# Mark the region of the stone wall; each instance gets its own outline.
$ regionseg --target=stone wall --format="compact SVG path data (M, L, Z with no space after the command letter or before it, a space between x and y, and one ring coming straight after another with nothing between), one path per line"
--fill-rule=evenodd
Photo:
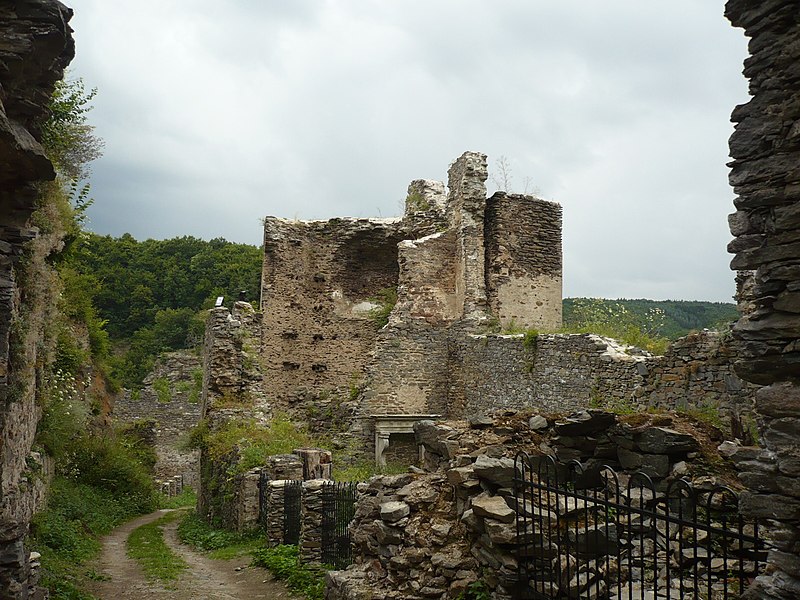
M183 484L197 489L199 482L199 451L182 449L187 435L199 422L201 410L200 398L202 389L202 358L188 350L163 354L158 360L153 370L144 380L142 389L133 394L127 390L113 405L113 418L117 424L131 424L143 421L153 421L154 438L153 442L158 458L155 468L155 476L166 481L176 475L183 475ZM154 385L158 387L163 386L161 398ZM168 389L168 396L164 398L163 389Z
M263 425L270 421L272 408L264 391L263 378L258 350L261 334L261 317L248 302L237 301L231 310L224 307L211 309L207 318L203 354L203 378L200 415L206 431L212 433L218 431L232 421L255 421ZM234 447L224 456L212 456L208 449L201 449L199 462L200 478L198 489L198 513L210 522L223 524L235 528L242 528L248 519L239 506L249 494L236 496L239 482L230 476L239 470L240 458L239 448Z
M440 181L416 180L409 185L403 219L333 219L329 221L291 221L269 217L265 221L265 250L261 306L264 316L262 352L269 375L266 385L275 398L297 418L307 417L302 412L329 413L328 397L347 395L348 390L362 385L365 391L355 412L361 432L370 415L398 413L443 414L448 411L452 340L497 321L531 326L557 328L561 322L561 211L559 205L525 196L498 194L487 200L485 182L487 175L486 155L466 151L449 168L447 189ZM373 315L386 291L396 292L397 300L388 317L388 324L379 330Z
M553 412L585 408L594 400L632 400L634 389L644 381L646 357L627 354L622 347L612 340L591 334L574 335L544 334L525 340L524 335L468 335L455 342L454 363L460 363L460 381L453 387L450 404L454 416L470 416L489 412L499 408L529 408ZM457 412L455 407L462 407L462 412Z
M452 378L448 415L468 417L484 414L500 408L525 408L554 412L608 405L627 410L650 407L668 411L678 409L717 421L729 436L747 442L752 436L755 423L752 404L757 386L741 380L732 368L736 345L728 334L706 331L691 334L671 344L664 356L653 356L593 334L540 334L534 338L521 335L472 335L456 338L448 369Z
M734 331L742 343L736 369L744 379L767 386L757 392L755 406L761 420L760 435L764 448L748 448L737 452L743 479L752 489L741 497L741 510L747 514L768 517L775 523L769 533L777 546L770 554L773 572L757 580L745 596L749 598L785 599L800 597L800 490L796 484L800 471L800 247L800 71L800 24L796 0L728 0L725 15L748 36L750 57L745 60L744 76L749 78L751 101L733 110L734 132L729 142L732 159L729 180L734 189L736 211L728 219L734 239L727 248L734 254L731 269L751 271L750 277L738 277L741 308L745 310Z
M60 232L41 235L29 220L38 205L38 184L55 178L54 169L40 145L40 125L44 118L53 87L74 55L74 45L68 24L73 12L54 0L21 0L0 5L0 133L0 259L0 598L26 598L34 581L30 580L29 554L23 543L30 519L41 497L42 489L35 481L29 467L36 462L31 449L40 413L37 397L42 379L42 366L48 362L45 324L52 318L58 290L55 278L45 260L51 252L61 247ZM27 277L21 277L20 259L25 256Z
M562 258L561 245L562 213L559 204L522 195L497 192L487 200L485 230L487 251L486 262L487 293L490 308L503 327L516 327L553 330L560 326L562 319Z
M335 219L328 221L292 221L270 217L265 222L261 307L263 314L262 348L264 367L270 375L265 382L268 393L285 409L303 409L334 390L347 390L352 383L360 381L370 353L374 347L377 330L371 311L378 306L378 299L383 289L396 289L398 276L397 245L406 235L399 220L359 219Z
M537 415L494 416L468 429L457 423L446 425L423 421L414 426L417 440L425 449L427 471L374 478L362 490L351 527L354 566L327 574L327 600L456 598L472 583L482 579L492 600L520 599L529 582L518 580L516 546L523 531L517 530L516 509L532 510L533 495L519 503L513 495L514 455L521 448L555 450L563 460L578 459L587 467L610 464L619 468L619 481L627 481L631 473L642 469L661 491L666 483L684 476L709 487L724 481L721 467L717 468L717 477L707 477L707 468L694 463L702 444L694 434L683 430L688 425L668 417L631 417L629 421L607 412L591 411L550 419ZM595 590L613 589L612 597L638 595L644 583L629 563L627 570L612 557L599 577L593 560L562 556L571 562L571 573L594 573L569 583L573 596L594 597ZM565 514L580 508L577 503L564 507L565 498L561 497L561 505L540 506L542 523L558 518L564 532ZM525 539L529 549L545 551L547 541L540 535ZM663 568L659 574L659 587L678 594L677 580L667 581ZM638 528L628 541L634 548L647 542ZM642 501L634 485L626 498L622 503ZM677 527L670 532L672 546L677 546ZM504 415L514 411L501 410L495 415ZM554 495L542 493L538 500ZM566 528L578 532L577 524ZM607 580L594 585L595 578Z

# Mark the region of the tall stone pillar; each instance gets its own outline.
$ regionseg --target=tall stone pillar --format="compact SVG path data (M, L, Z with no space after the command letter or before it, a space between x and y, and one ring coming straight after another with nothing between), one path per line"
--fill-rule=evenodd
M740 510L747 515L770 520L766 535L775 547L769 552L770 571L759 577L743 597L751 599L800 599L800 487L797 483L800 472L800 68L800 7L797 0L728 0L725 15L749 37L750 58L745 61L744 75L750 80L751 101L733 110L732 119L737 125L729 143L732 158L730 181L737 195L734 201L737 211L728 218L734 239L728 248L735 256L730 267L740 272L739 281L739 305L743 313L734 330L742 345L736 367L741 378L767 386L757 391L755 407L761 420L760 437L764 448L744 448L733 457L739 462L740 477L750 490L741 493Z
M486 204L486 189L485 182L488 176L487 159L486 155L475 152L466 152L451 165L448 174L448 183L450 191L448 206L448 214L451 225L456 230L457 242L457 266L456 289L458 295L463 297L464 316L469 319L484 320L487 315L488 306L485 275L484 223Z

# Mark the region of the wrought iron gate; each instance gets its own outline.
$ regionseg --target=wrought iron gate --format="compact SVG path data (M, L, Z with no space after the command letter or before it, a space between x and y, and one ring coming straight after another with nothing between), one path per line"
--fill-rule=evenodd
M520 452L515 459L514 500L516 504L519 582L518 597L544 600L585 598L637 600L652 599L699 600L736 599L759 572L766 558L766 544L759 537L758 522L746 521L737 511L738 494L729 487L717 486L701 489L684 480L674 480L661 492L646 473L618 474L606 466L584 470L579 462L559 463L552 457L532 457Z
M349 525L355 515L355 504L357 497L356 483L351 482L341 483L332 482L323 486L322 495L322 562L341 570L351 563L352 558Z
M284 487L283 539L283 544L290 545L298 545L300 540L301 520L302 481L299 480L295 481L287 481Z

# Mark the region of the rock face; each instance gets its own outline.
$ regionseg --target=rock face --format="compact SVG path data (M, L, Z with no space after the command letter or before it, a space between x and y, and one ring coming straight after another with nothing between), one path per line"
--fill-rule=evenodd
M30 482L26 475L40 410L36 402L37 357L48 312L53 310L55 288L35 290L36 285L48 287L49 282L45 276L20 288L18 267L21 256L36 256L28 263L43 264L45 256L60 244L61 240L46 236L37 240L38 230L28 222L38 200L36 183L54 179L55 174L39 143L39 131L53 87L75 52L68 22L73 12L55 0L22 0L0 4L0 162L0 340L0 514L0 598L28 598L30 581L29 553L22 542L42 487L32 477Z
M800 258L800 67L800 21L795 0L728 0L725 15L750 38L750 56L745 62L744 74L750 81L751 101L733 110L732 119L737 125L729 143L732 160L729 180L737 195L734 203L737 210L728 220L734 238L728 250L735 255L730 266L740 272L737 278L740 309L743 313L734 331L743 344L737 360L737 370L743 378L767 386L756 394L756 408L761 418L760 436L766 449L745 448L735 452L733 459L739 461L742 480L752 489L741 497L740 507L743 512L776 519L770 535L776 548L769 553L774 572L758 578L744 596L748 598L795 598L800 596L800 490L793 482L800 473Z

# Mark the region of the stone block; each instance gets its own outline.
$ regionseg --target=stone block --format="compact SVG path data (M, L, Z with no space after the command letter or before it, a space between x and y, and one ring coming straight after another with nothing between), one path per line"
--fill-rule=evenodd
M695 438L688 434L683 433L663 427L648 427L645 430L634 435L634 441L639 449L644 452L654 454L678 454L695 451L699 449L699 444Z
M410 514L410 507L407 503L398 501L391 501L380 504L380 517L383 521L390 522L396 522Z
M488 519L492 519L506 523L511 523L515 521L515 512L511 509L503 498L498 496L491 496L484 493L472 499L472 509L475 515Z

